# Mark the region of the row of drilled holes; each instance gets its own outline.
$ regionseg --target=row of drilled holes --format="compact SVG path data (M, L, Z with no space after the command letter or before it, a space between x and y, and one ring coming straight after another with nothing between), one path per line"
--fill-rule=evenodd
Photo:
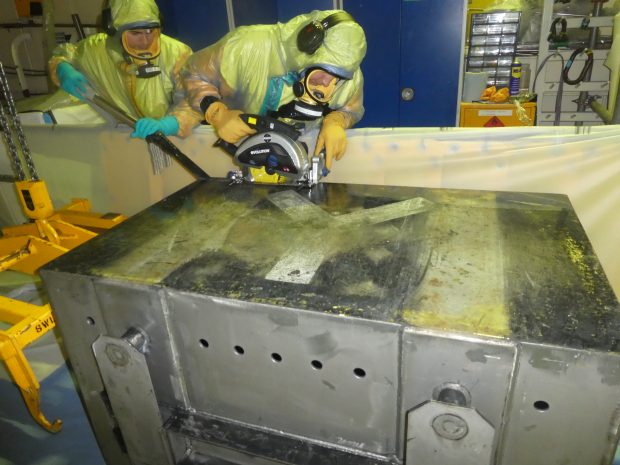
M358 368L353 369L353 374L358 378L364 378L366 375L366 371L362 368ZM311 360L311 366L316 370L321 370L323 367L323 363L318 360ZM279 363L283 361L282 356L278 353L271 353L271 358L274 362ZM245 351L242 346L236 345L234 348L235 353L239 355L244 355ZM201 347L208 348L209 344L207 340L202 337L199 341ZM96 323L92 317L87 317L87 322L89 325L93 325Z
M550 407L549 403L543 400L540 400L533 403L534 408L542 412L548 411ZM352 371L357 378L364 378L366 374L365 370L361 368L356 368ZM320 371L323 367L323 363L318 360L311 360L311 366L315 369ZM282 362L283 358L279 353L271 353L271 358L274 362L278 363ZM245 352L242 346L236 345L234 348L235 353L242 356ZM210 343L205 339L200 339L199 342L202 348L208 348ZM94 326L95 322L92 317L87 317L87 323Z
M363 369L358 367L353 370L353 374L358 378L364 378L366 375L366 371ZM321 370L323 367L323 363L319 360L315 360L310 361L311 366L316 370ZM282 362L283 358L281 354L275 352L271 354L271 358L273 362L278 363ZM241 346L235 345L233 349L236 354L240 356L245 354L245 349ZM200 339L199 342L200 346L204 348L209 348L209 342L205 339Z
M533 405L536 410L543 412L547 411L550 407L549 403L543 400L535 401ZM366 374L365 370L361 368L356 368L352 371L357 378L364 378ZM323 363L318 360L311 360L311 366L315 369L320 371L323 367ZM279 363L283 360L282 356L278 353L271 353L271 358L274 362ZM234 348L235 353L239 355L244 355L245 351L242 346L236 345ZM205 339L200 339L199 342L202 348L208 348L210 343ZM93 317L87 317L87 322L90 326L95 324Z
M550 407L549 403L543 400L540 400L533 403L534 408L542 412L548 411ZM364 378L366 374L365 370L361 368L356 368L352 371L357 378ZM323 367L323 363L318 360L311 360L311 366L315 369L320 371ZM282 356L278 353L271 353L271 358L274 362L279 363L283 360ZM235 353L239 355L244 355L245 351L242 346L236 345L234 348ZM202 348L208 348L210 343L205 339L200 339L199 342ZM88 317L87 322L90 326L95 324L93 317Z

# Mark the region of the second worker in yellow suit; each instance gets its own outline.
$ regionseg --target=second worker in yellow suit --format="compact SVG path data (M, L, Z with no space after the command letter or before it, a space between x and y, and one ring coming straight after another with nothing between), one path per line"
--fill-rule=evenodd
M174 115L169 114L180 70L192 51L188 46L161 33L159 10L154 0L110 0L108 8L104 10L103 19L108 31L90 36L76 44L64 44L56 48L49 63L52 80L69 93L81 99L86 95L88 86L105 99L113 103L125 112L138 120L132 137L145 137L158 131L168 135L178 135L180 124L189 128L199 123L202 118L191 111L176 111Z
M205 117L223 140L233 143L254 132L238 117L242 112L266 115L277 113L305 91L308 102L316 99L322 120L315 153L325 148L327 168L331 167L332 159L340 159L346 149L346 130L363 117L363 80L360 65L366 51L366 42L363 30L345 11L332 10L328 11L315 11L295 17L285 23L239 27L212 45L193 54L187 62L182 75L186 98L174 111L184 111L189 107Z

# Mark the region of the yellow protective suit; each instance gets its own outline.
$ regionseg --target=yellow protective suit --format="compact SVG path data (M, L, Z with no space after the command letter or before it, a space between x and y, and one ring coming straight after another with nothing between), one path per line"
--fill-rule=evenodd
M60 85L55 71L59 63L65 61L84 74L96 92L104 98L114 103L127 113L137 119L144 117L159 118L166 116L172 103L181 68L192 52L190 47L166 35L160 34L160 56L151 61L160 67L162 74L149 78L137 78L130 64L125 60L121 43L121 31L155 23L160 25L159 12L154 0L111 0L110 4L114 28L118 31L112 37L104 33L100 33L90 36L76 44L63 44L55 49L49 64L50 74L55 84ZM176 116L180 126L192 128L203 119L190 111L178 111Z
M261 113L271 78L283 77L292 72L300 72L312 66L319 66L349 79L339 85L328 106L341 114L346 127L350 127L363 116L363 77L359 67L366 51L366 42L363 30L356 22L348 21L337 24L326 31L324 42L312 56L297 50L297 33L310 21L323 19L338 10L316 11L295 17L288 22L269 25L242 26L230 32L217 42L191 56L181 74L187 100L176 107L184 112L189 106L201 116L200 104L204 97L211 96L221 99L228 108L241 110L248 113ZM295 99L291 85L284 85L278 107Z

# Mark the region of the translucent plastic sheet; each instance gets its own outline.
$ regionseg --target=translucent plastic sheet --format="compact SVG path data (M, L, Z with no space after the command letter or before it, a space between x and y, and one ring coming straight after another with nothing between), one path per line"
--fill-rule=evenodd
M336 163L326 182L456 188L505 191L548 192L568 195L616 292L620 296L620 263L617 243L620 236L620 153L620 126L580 127L522 127L485 129L465 128L438 129L434 128L362 129L348 131L348 147L346 156ZM109 129L98 127L54 126L25 127L39 174L46 180L56 206L65 205L72 197L85 197L91 200L95 211L112 211L132 215L191 182L193 178L175 163L160 175L153 174L145 141L129 138L130 128ZM212 146L216 136L209 127L201 127L187 140L172 139L186 154L213 176L224 177L233 166L228 155ZM6 224L16 220L14 208L3 208L16 205L11 185L0 191L0 223ZM306 135L310 143L316 133Z
M538 43L540 34L541 16L543 8L543 0L495 0L485 11L500 10L512 10L521 12L520 25L518 39L518 43Z

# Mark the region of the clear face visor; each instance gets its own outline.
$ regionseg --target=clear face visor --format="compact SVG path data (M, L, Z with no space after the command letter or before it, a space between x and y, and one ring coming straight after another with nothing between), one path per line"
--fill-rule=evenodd
M122 32L121 37L122 46L127 59L137 66L136 76L146 78L155 76L161 73L160 67L150 61L157 58L160 54L160 28L141 28L139 29L131 29Z
M338 85L342 80L338 77L320 68L315 68L309 70L304 77L303 84L304 84L305 92L301 99L311 103L328 104L336 90Z
M293 84L293 92L296 99L289 102L281 106L275 114L276 117L280 117L302 121L307 121L314 120L326 115L330 111L329 107L329 103L334 94L345 79L335 75L320 67L313 67L307 69L304 73L302 79Z

